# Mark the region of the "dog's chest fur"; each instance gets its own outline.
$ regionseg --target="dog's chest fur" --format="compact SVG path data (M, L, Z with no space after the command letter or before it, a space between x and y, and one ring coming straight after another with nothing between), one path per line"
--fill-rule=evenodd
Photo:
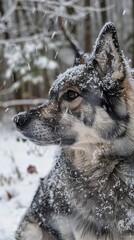
M98 239L103 240L105 239L110 240L129 240L127 239L133 240L134 236L132 237L134 230L133 208L134 200L134 192L133 188L131 167L133 169L131 161L128 169L123 163L119 165L116 160L113 159L112 168L108 161L104 161L105 167L104 169L103 162L94 167L87 168L87 171L83 172L76 168L70 161L70 159L62 155L61 159L64 159L64 164L58 161L57 169L53 171L47 180L47 189L44 190L47 192L47 210L48 210L47 217L48 227L53 229L61 235L62 239L79 240L94 240ZM46 206L41 202L42 209L39 214L43 216L44 214L43 210ZM44 182L42 182L42 188L44 188Z
M86 223L84 224L83 222L83 226L81 225L82 226L78 228L76 219L68 218L62 217L64 216L59 216L56 220L53 226L55 225L56 229L60 232L60 235L62 239L66 240L70 239L71 240L114 240L134 240L134 237L132 233L130 232L123 233L123 234L118 232L116 227L114 225L113 228L109 231L111 232L103 232L100 237L100 235L94 232L96 229L93 230L93 225L92 227L91 223L89 227ZM84 233L85 228L87 228L89 229L85 232Z

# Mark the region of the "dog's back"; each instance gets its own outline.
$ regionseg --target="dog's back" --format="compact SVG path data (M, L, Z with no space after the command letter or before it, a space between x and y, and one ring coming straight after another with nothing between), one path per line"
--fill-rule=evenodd
M75 240L134 240L134 143L134 100L133 89L130 83L132 79L131 72L128 66L125 58L119 47L115 28L112 23L108 23L104 27L101 32L95 46L92 54L85 54L77 61L77 65L60 75L53 85L50 91L50 99L45 104L26 113L21 113L15 116L14 120L19 130L32 141L41 145L56 144L61 146L61 152L55 162L55 166L46 178L42 179L31 205L27 212L18 229L16 235L16 240L44 240L48 239Z

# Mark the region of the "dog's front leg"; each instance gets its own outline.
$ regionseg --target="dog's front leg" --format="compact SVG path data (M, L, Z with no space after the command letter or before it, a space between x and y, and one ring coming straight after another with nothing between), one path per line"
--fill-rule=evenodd
M15 239L18 240L56 240L56 239L51 233L50 234L48 230L46 230L42 229L37 223L32 223L24 220L20 225L17 231L16 230L16 234Z
M42 230L37 224L33 223L26 222L22 222L22 225L21 223L16 233L16 238L14 239L19 240L44 240L43 232Z

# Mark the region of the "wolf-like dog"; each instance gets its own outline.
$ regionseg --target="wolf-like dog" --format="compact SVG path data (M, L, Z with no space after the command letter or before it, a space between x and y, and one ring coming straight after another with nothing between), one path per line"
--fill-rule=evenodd
M134 91L132 85L132 79L131 72L126 59L119 46L115 27L113 23L106 23L100 32L91 54L87 53L80 56L75 65L59 76L52 86L49 93L49 99L42 105L26 112L20 113L13 118L18 130L27 138L38 145L59 145L62 149L56 158L52 169L46 177L40 180L40 183L30 206L22 220L16 232L15 240L134 240Z

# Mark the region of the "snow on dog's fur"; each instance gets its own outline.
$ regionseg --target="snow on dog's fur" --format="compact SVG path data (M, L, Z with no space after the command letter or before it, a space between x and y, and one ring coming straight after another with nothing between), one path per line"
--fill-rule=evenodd
M124 56L119 47L116 30L112 23L107 23L102 29L91 54L86 53L81 58L76 61L76 65L60 75L54 83L49 94L49 100L42 105L27 112L19 113L14 119L18 129L26 137L37 144L42 145L56 144L61 146L61 152L55 161L55 165L52 170L46 178L41 179L39 187L29 208L21 222L16 233L16 240L44 240L49 239L74 240L127 240L129 239L134 240L134 135L134 91L131 85L131 72Z

